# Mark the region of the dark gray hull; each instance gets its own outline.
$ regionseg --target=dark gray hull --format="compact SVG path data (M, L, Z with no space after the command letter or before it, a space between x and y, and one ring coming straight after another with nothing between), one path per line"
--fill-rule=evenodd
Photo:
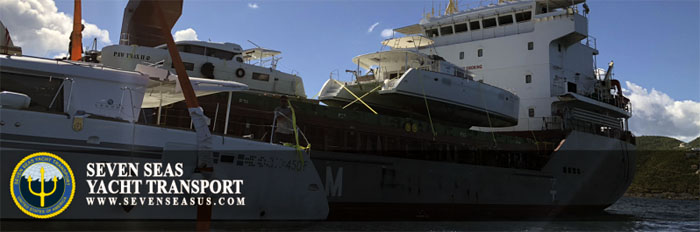
M330 210L329 218L347 220L368 219L417 218L440 219L476 218L484 216L507 215L521 217L555 215L570 212L598 212L617 201L625 192L633 179L635 158L634 145L612 138L579 132L572 132L560 149L553 154L551 160L540 170L529 170L388 157L354 154L316 152L312 154L314 163L321 177L328 195ZM599 144L595 149L586 144Z

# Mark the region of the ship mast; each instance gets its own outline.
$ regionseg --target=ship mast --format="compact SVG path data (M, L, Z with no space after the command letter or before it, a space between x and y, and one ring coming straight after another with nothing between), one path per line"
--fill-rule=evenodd
M77 61L81 60L82 46L82 25L81 20L82 22L81 9L81 0L74 0L74 15L73 30L70 36L71 43L70 50L70 60Z

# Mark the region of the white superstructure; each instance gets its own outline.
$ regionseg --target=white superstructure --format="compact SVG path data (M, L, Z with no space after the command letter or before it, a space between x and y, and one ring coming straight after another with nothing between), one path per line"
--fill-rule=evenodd
M598 53L595 41L588 33L588 6L582 0L570 1L539 0L535 1L504 1L463 11L450 4L444 15L438 16L428 14L417 24L395 30L405 34L424 34L435 41L434 45L421 50L427 54L436 53L449 61L465 68L474 73L474 78L495 86L510 90L520 97L520 105L518 125L513 127L482 130L513 131L534 131L569 128L599 133L607 131L626 132L626 119L631 116L627 99L622 96L618 81L612 79L609 74L605 79L596 75L595 57ZM611 89L616 89L618 93L611 93Z

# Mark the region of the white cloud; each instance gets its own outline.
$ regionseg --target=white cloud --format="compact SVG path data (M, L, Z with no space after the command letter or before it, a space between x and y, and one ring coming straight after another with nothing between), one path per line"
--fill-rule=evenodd
M174 35L174 39L175 41L192 40L198 40L197 34L195 30L191 28L187 28L187 29L176 31Z
M16 46L22 47L23 54L48 57L52 57L68 51L69 39L72 30L73 18L63 12L59 12L53 0L0 0L0 19L8 29ZM83 31L83 47L91 46L93 38L97 38L103 45L112 43L109 37L109 32L93 24L88 23L83 20L85 27Z
M673 99L665 93L653 89L649 90L631 82L627 81L626 86L623 90L625 94L631 101L633 112L633 116L630 120L630 128L636 135L659 135L673 137L686 142L694 139L700 136L700 102L691 101L691 100L678 101Z
M381 36L385 38L389 38L393 36L394 34L393 29L385 29L381 31Z
M260 8L258 7L260 6L256 3L248 3L248 7L254 9Z
M373 31L375 28L376 27L379 25L379 22L377 22L373 24L369 27L367 32L369 33Z

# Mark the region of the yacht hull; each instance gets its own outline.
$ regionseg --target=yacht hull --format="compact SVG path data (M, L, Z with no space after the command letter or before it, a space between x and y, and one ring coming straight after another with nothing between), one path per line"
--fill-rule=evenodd
M362 82L348 83L344 86L358 97L363 96L361 99L372 107L377 107L379 113L402 114L418 114L438 121L456 123L464 125L495 127L513 126L517 124L519 101L517 96L505 90L474 81L441 73L415 69L410 69L401 78L389 80L382 82ZM354 101L356 107L363 107L357 99L337 82L330 80L323 87L319 99L329 105L343 107Z
M150 126L138 125L125 122L86 118L80 131L72 131L73 120L63 115L2 108L0 113L4 122L0 136L0 147L2 186L8 186L12 172L21 159L35 152L52 152L66 161L74 173L76 184L76 191L72 202L66 210L54 218L59 219L196 219L198 210L209 210L204 207L193 206L188 200L186 205L152 205L139 203L135 206L119 205L134 197L140 202L140 197L166 197L182 199L193 197L211 197L214 204L229 201L228 197L234 197L236 203L229 205L211 205L212 220L324 220L328 213L328 206L319 176L309 160L309 155L305 154L302 161L294 149L255 141L217 136L213 136L214 165L211 179L239 179L244 181L239 195L170 194L164 195L145 195L145 190L138 194L116 194L99 195L89 194L90 188L85 180L102 178L87 177L86 165L91 162L166 163L183 163L185 173L180 177L163 179L205 179L194 172L196 165L196 134L192 131L179 130ZM2 202L1 211L2 219L17 219L30 218L15 205L11 195L4 192L0 197ZM88 203L88 197L116 198L116 204L106 203L102 205ZM243 205L237 197L244 197ZM106 176L106 181L113 179Z

